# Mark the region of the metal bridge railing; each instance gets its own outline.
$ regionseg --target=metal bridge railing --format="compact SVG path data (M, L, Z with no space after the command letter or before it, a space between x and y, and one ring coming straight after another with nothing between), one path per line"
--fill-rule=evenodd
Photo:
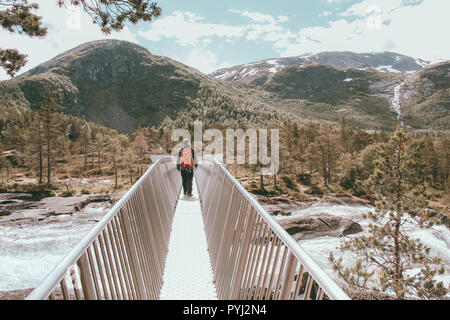
M337 284L319 267L301 247L262 207L220 163L215 159L204 158L200 163L196 178L200 193L205 230L209 248L217 292L219 299L245 300L272 299L291 300L302 299L330 299L345 300L350 299Z
M156 162L150 168L93 229L59 264L27 298L31 300L44 299L85 299L89 300L104 299L158 299L162 284L165 260L167 253L173 216L181 187L181 179L172 158L167 157Z

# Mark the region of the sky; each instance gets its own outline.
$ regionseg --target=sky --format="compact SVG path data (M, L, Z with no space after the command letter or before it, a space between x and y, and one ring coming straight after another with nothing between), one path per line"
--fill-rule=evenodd
M125 40L138 44L148 49L152 54L165 56L195 68L207 74L219 69L266 59L329 51L376 52L390 51L434 62L450 59L450 44L448 40L450 4L449 0L279 0L275 1L259 0L197 0L193 1L179 0L156 0L162 11L162 15L150 22L127 25L121 32L114 32L109 36L105 36L86 14L70 7L60 9L56 4L56 0L32 0L40 5L38 12L49 33L45 38L32 38L0 30L0 48L15 48L28 55L28 63L19 74L65 51L85 42L107 38ZM10 78L0 69L0 81Z

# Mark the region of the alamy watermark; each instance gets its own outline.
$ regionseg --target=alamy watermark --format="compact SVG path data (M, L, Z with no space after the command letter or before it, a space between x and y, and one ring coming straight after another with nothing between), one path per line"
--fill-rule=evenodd
M366 21L367 28L371 30L379 30L382 28L383 22L383 12L381 8L379 6L375 5L369 5L367 8L366 13L368 17Z
M81 10L79 6L77 6L70 4L72 5L67 6L66 8L66 12L68 16L66 23L68 29L71 30L80 30L81 28Z
M254 128L246 129L225 129L225 137L221 130L215 129L207 129L204 133L202 122L196 121L194 124L194 136L192 141L191 133L186 129L173 129L171 136L171 141L179 143L172 149L172 156L176 156L179 151L182 147L182 140L187 139L190 141L192 146L196 151L198 159L209 156L214 156L228 165L242 165L246 164L253 165L260 165L262 175L274 175L278 173L279 169L279 129L258 129ZM269 153L269 144L270 146L270 156Z

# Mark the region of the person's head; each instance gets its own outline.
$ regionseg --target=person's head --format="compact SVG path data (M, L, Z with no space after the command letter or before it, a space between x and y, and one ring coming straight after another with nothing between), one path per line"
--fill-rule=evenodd
M190 147L190 143L189 139L184 139L182 142L182 143L183 148L188 148Z

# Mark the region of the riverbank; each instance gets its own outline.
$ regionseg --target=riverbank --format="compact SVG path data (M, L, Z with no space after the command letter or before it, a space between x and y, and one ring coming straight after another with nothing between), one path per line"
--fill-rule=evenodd
M48 197L35 201L26 194L0 194L0 205L5 212L5 206L10 209L15 208L10 214L0 217L0 299L18 299L26 295L26 290L37 286L47 275L93 227L108 211L121 196L120 194L107 194L83 195L72 197Z

